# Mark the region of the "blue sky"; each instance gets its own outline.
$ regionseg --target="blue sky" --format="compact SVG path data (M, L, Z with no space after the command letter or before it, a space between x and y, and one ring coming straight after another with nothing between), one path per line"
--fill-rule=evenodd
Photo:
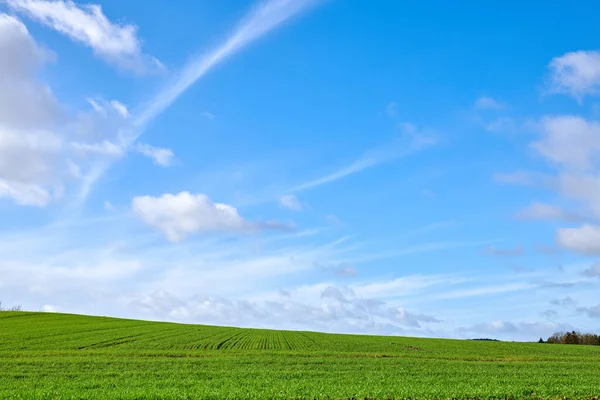
M499 3L423 1L419 2L336 0L204 1L182 5L111 1L95 4L59 0L0 0L0 300L32 310L70 312L196 323L341 332L468 338L489 337L511 340L533 340L563 329L600 330L600 243L600 71L598 7L592 0L573 7L564 1Z

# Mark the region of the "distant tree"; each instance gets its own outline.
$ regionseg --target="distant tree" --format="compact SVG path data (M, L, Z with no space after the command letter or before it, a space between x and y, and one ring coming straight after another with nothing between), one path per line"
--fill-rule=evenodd
M555 333L547 339L547 343L556 344L561 343L563 338L564 334L563 332L557 332Z
M584 333L586 334L581 334L579 338L579 343L583 345L597 345L598 339L598 335L593 334L589 333Z
M540 337L539 341L537 342L540 343L545 343L543 339L543 338Z
M600 336L595 334L589 333L582 333L575 331L569 332L557 332L555 333L547 339L546 343L561 344L568 344L591 345L600 345Z
M13 306L8 308L4 308L2 305L2 303L0 300L0 312L5 311L3 312L10 311L22 311L22 307L19 305Z
M561 343L564 344L579 344L579 338L580 334L575 331L571 331L573 332L567 332L563 337Z

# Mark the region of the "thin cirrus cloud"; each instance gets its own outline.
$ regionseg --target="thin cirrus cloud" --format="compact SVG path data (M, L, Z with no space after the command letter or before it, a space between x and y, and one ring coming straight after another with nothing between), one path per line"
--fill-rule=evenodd
M25 15L34 20L51 28L75 41L91 48L96 55L111 64L140 73L151 73L164 68L160 62L155 58L142 53L140 40L137 36L137 27L133 25L112 23L104 14L100 5L93 4L77 5L71 0L4 0L8 7L15 12Z
M600 262L596 262L591 266L585 270L584 270L583 274L586 276L591 277L595 277L600 278Z
M520 245L513 248L500 248L493 246L488 246L484 251L485 254L490 255L501 257L509 257L520 256L525 255L526 251L524 247Z
M149 102L143 109L136 121L136 125L141 128L167 109L180 95L213 68L251 43L268 33L311 5L324 0L272 0L261 4L250 12L243 20L242 24L230 35L228 39L212 51L193 60L182 69L173 81ZM133 132L132 141L143 133L143 129Z
M417 132L415 127L411 124L405 124L401 127L404 132L404 134L400 140L380 146L369 151L361 157L350 164L322 177L309 181L292 188L290 192L294 193L309 190L342 179L360 172L406 156L423 149L437 144L437 140L428 135Z
M496 110L496 111L504 109L506 106L505 104L491 97L487 96L482 96L476 100L474 105L475 109L480 110Z
M172 165L173 161L174 154L172 150L167 148L154 147L148 144L137 142L133 149L135 151L143 155L152 159L155 164L160 166L167 167Z
M293 195L282 195L279 199L279 203L281 206L290 210L300 212L298 211L303 211L304 208L297 196Z
M569 221L571 222L585 220L584 216L572 212L566 211L554 206L547 204L536 202L532 202L529 206L515 214L515 218L523 220L558 220Z
M211 51L196 58L183 67L170 83L158 93L148 102L141 107L140 111L133 120L133 127L128 134L124 135L124 145L127 149L143 134L147 125L176 101L179 97L183 93L212 69L227 59L311 6L325 0L271 0L262 3L250 11L240 24L224 42ZM82 185L79 196L79 201L85 200L94 184L104 173L111 163L101 163L87 175Z

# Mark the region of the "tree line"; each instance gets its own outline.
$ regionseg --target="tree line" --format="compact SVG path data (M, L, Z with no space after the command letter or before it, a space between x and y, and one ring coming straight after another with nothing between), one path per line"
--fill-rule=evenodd
M600 335L595 334L591 333L583 333L576 331L569 332L556 332L545 341L541 337L539 343L562 344L591 345L600 346Z

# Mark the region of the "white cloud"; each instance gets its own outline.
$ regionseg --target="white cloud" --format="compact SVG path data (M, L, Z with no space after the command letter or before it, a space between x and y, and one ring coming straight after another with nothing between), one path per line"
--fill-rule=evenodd
M596 277L600 278L600 262L596 262L591 266L585 270L584 270L583 274L586 276L591 277Z
M504 181L514 180L514 183L520 183L532 186L538 186L555 192L569 201L575 200L579 203L573 211L565 211L553 206L534 202L526 209L516 214L522 219L549 219L573 222L587 221L600 218L600 176L598 170L600 163L600 123L575 116L564 115L543 117L538 125L542 138L530 144L544 159L550 161L557 170L556 175L524 174L504 177ZM580 227L559 229L556 233L556 243L566 249L585 254L600 254L600 228L594 225L585 224Z
M600 304L597 305L593 307L583 307L577 308L577 311L585 313L590 318L600 318Z
M515 216L520 219L527 220L555 220L576 221L580 221L585 218L580 215L562 210L560 208L550 205L537 202L534 202L526 208L518 212Z
M41 48L34 42L25 26L15 18L0 13L0 90L0 197L12 198L17 204L43 206L52 198L48 187L56 183L53 172L59 160L63 145L62 141L56 131L63 114L59 105L48 87L36 81L36 72L49 58L49 52Z
M280 205L290 210L300 212L298 211L303 211L304 208L302 204L297 197L298 196L292 195L282 195L279 199L279 201Z
M134 119L133 124L135 128L123 139L126 148L132 145L143 134L148 123L163 112L177 100L179 96L212 69L244 48L308 8L323 0L270 0L264 2L260 2L258 6L252 9L239 26L231 33L227 39L213 50L193 60L183 67L170 83L147 103L140 113ZM86 182L80 193L80 200L84 200L97 180L104 174L109 164L100 164L86 176Z
M49 192L40 186L33 184L23 184L23 183L0 180L0 198L5 197L12 198L16 204L21 205L43 207L51 200L51 196Z
M478 98L475 103L474 105L475 109L480 110L501 110L505 108L505 104L502 103L498 101L491 97L485 96L481 96L483 97Z
M107 140L97 143L76 143L78 142L71 143L71 147L74 149L75 153L82 157L85 157L89 155L97 155L113 157L118 158L124 154L124 150L119 146Z
M560 194L569 198L583 202L596 217L600 219L600 175L586 174L571 174L565 173L558 176L556 185Z
M113 23L105 16L100 5L91 4L79 5L70 0L4 0L10 9L23 14L93 49L94 53L105 60L122 68L131 69L141 73L150 72L163 67L158 60L142 54L140 41L137 36L137 29L134 25Z
M541 140L532 143L532 147L546 158L565 168L583 170L589 169L595 167L600 156L600 123L586 120L580 117L568 116L547 117L543 118L540 124L542 135Z
M70 193L70 187L79 184L95 163L105 163L124 154L121 137L128 124L126 107L117 101L107 102L100 99L88 99L90 110L72 112L57 100L48 86L38 80L39 71L54 55L36 44L25 26L16 18L0 13L0 69L0 198L12 199L16 204L43 207L53 200Z
M155 147L150 145L137 142L134 148L134 150L142 154L147 157L151 158L155 164L165 167L172 165L174 155L171 149Z
M104 113L104 108L97 103L94 99L88 98L87 101L92 107L96 112L100 113Z
M248 221L239 215L237 209L229 205L220 203L214 203L204 194L192 194L188 192L181 192L177 194L164 194L160 197L144 196L135 197L132 202L132 209L144 222L161 230L169 241L174 242L181 241L190 235L199 232L216 232L245 233L265 229L290 229L285 225L273 222L259 223Z
M192 194L188 192L183 192L176 194L164 194L159 197L143 196L135 197L132 202L132 209L137 214L148 224L161 230L170 242L178 242L184 239L189 235L198 232L216 232L220 231L231 232L248 232L251 228L251 224L239 215L235 208L226 204L214 203L204 194Z
M352 264L362 255L360 243L338 240L329 243L330 232L314 235L308 244L303 236L284 233L260 237L244 235L216 235L188 240L174 247L151 233L128 214L114 212L92 217L76 218L46 226L0 233L0 277L3 299L10 304L22 304L25 309L38 310L49 304L64 312L197 323L353 333L392 334L427 336L457 336L456 326L469 326L487 319L525 318L532 312L538 315L540 299L536 284L517 292L514 285L523 281L523 275L516 279L513 274L472 276L414 275L353 278L350 285L340 285L328 280L314 263L341 268L344 260ZM562 287L563 294L576 296L579 305L596 299L597 286ZM482 301L466 302L435 297L452 291L455 298L495 294ZM532 339L530 333L524 331L504 334L509 339ZM542 267L536 277L550 281L556 272ZM404 263L399 259L393 269L399 274ZM577 266L574 277L580 277L581 268ZM485 287L491 281L499 287ZM557 288L545 292L553 296ZM261 245L260 251L254 251L257 243ZM510 296L498 294L513 291Z
M587 254L600 255L600 226L588 224L585 224L577 228L562 228L557 231L556 239L558 244L563 247L570 250Z
M201 115L207 119L212 120L215 118L214 114L213 114L209 112L205 111L206 112L202 112Z
M129 118L130 114L127 107L123 104L116 100L112 100L110 103L113 108L124 118Z
M578 51L565 54L552 60L549 65L551 75L550 92L571 95L580 101L587 95L598 95L600 88L600 52L596 51Z
M230 299L199 294L188 298L177 297L168 292L161 290L131 299L129 306L155 318L184 321L202 321L209 324L243 326L284 329L307 329L330 332L371 333L379 333L396 334L404 332L404 328L423 329L424 324L436 324L442 321L432 316L412 312L402 307L395 307L377 299L356 297L350 290L331 286L327 286L311 292L311 297L307 302L297 298L299 291L285 292L284 301L280 295L278 300L271 299L266 301Z

